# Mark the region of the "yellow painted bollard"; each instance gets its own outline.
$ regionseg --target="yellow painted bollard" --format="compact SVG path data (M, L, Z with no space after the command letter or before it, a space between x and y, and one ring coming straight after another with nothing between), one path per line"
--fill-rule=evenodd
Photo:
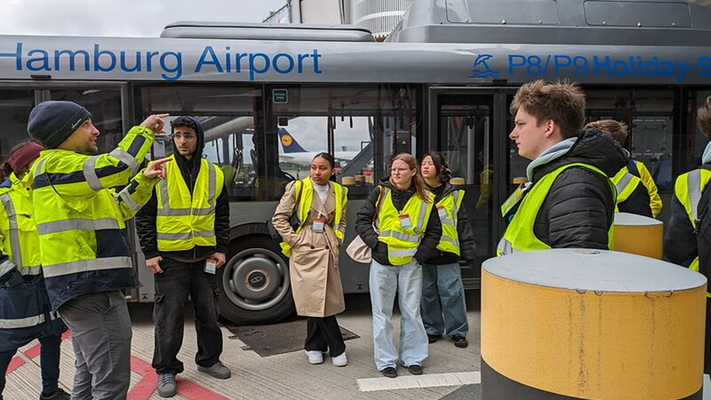
M662 259L663 249L663 222L655 219L639 215L628 213L615 213L614 228L614 251L636 254L658 259Z
M347 186L351 186L355 185L355 177L351 176L346 176L342 177L342 185Z
M607 251L563 249L519 253L487 260L483 265L482 278L481 363L483 400L541 400L586 399L609 400L658 400L701 399L703 366L706 278L700 274L666 262L631 254Z

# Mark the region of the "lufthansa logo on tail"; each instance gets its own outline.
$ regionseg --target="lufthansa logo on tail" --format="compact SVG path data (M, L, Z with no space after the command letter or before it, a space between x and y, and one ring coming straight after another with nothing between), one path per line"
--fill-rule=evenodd
M283 145L288 147L289 146L293 143L293 140L291 136L286 134L281 137L281 141Z

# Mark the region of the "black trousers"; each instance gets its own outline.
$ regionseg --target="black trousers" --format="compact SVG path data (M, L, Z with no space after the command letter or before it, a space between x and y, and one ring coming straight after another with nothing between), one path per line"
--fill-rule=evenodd
M307 335L304 348L308 351L318 351L325 352L330 349L330 357L340 356L344 352L346 347L337 322L336 315L322 318L312 317L307 317Z
M155 327L155 345L152 365L159 374L177 374L184 370L183 363L176 358L183 341L185 311L189 296L192 301L195 317L195 327L197 334L198 350L194 360L198 366L209 367L218 362L223 348L222 334L217 322L219 311L217 301L218 291L215 275L204 272L205 262L185 263L165 258L160 264L163 274L154 274L156 295L153 312Z

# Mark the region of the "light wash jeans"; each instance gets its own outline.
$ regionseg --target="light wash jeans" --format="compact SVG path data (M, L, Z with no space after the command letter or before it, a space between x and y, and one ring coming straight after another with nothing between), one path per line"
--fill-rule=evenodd
M373 260L370 267L370 274L369 278L373 320L374 354L376 368L380 371L388 367L396 368L398 359L398 352L396 348L392 322L392 317L395 295L398 294L398 303L401 314L400 343L399 357L403 366L421 365L428 355L428 341L420 312L420 305L422 290L422 268L415 260L402 266L384 266Z
M423 288L421 305L422 311L422 318L428 335L441 335L446 332L447 336L452 337L456 335L467 336L469 328L467 318L464 291L459 263L435 265L424 264L423 269Z

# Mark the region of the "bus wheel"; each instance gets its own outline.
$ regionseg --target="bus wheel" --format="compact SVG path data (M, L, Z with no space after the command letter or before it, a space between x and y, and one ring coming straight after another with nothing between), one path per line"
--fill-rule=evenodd
M220 288L219 305L221 315L232 322L243 325L271 323L277 322L291 315L295 309L290 287L288 261L281 253L279 248L269 237L263 236L242 237L233 241L226 264L218 272L218 283Z

